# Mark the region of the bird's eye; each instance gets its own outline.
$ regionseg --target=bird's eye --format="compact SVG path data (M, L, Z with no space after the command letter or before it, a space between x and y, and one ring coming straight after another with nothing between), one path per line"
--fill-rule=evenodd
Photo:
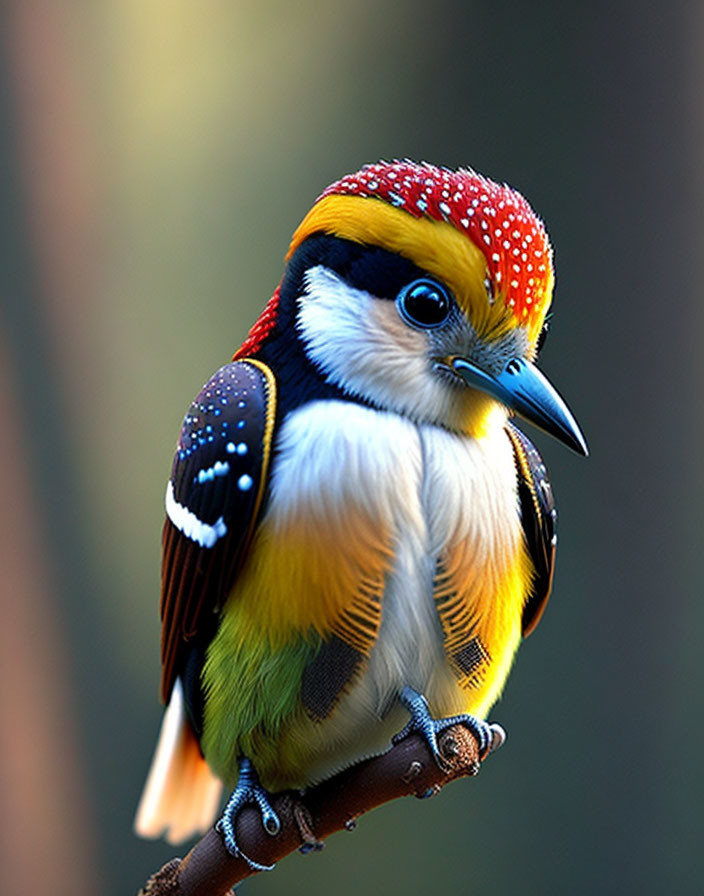
M399 312L405 321L413 326L425 329L437 327L443 324L448 318L451 308L451 300L448 291L438 283L428 279L420 279L412 282L403 287L398 296L396 302Z

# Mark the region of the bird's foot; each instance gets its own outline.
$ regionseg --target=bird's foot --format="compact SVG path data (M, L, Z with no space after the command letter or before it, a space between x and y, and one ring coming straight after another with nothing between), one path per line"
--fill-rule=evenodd
M393 744L397 743L415 731L420 733L424 738L439 766L444 767L443 759L438 746L438 736L446 729L457 724L461 724L468 728L478 742L480 760L484 760L488 754L499 748L507 738L504 729L496 723L488 723L469 714L463 714L438 720L432 719L427 702L423 695L406 686L400 694L401 702L411 714L411 718L405 727L391 739Z
M230 854L236 857L241 856L254 871L272 870L275 865L265 865L258 863L242 853L237 844L235 830L236 820L241 809L248 804L253 804L259 807L264 829L272 836L278 834L281 828L280 820L269 802L269 794L261 785L250 761L243 757L239 762L239 774L236 787L228 801L221 818L217 823L216 828L223 836L225 846Z

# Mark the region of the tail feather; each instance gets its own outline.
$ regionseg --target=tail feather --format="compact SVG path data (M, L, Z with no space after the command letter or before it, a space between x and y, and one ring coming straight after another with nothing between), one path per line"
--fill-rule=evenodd
M177 678L163 720L159 738L150 770L140 801L135 820L135 830L138 835L147 838L165 837L170 844L177 844L205 831L212 825L219 805L222 785L210 770L200 752L197 740L186 714L181 683Z

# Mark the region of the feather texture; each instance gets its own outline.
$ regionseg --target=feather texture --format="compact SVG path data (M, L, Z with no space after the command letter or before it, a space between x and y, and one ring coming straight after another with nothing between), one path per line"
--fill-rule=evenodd
M252 759L266 787L302 786L360 758L384 750L404 716L395 699L405 684L425 693L436 716L469 711L482 716L498 696L520 638L521 609L532 572L521 535L512 452L501 419L481 441L429 426L418 426L399 416L344 402L311 402L284 419L275 446L276 459L267 510L210 648L204 672L206 699L203 751L214 769L229 782L235 778L234 758L241 750ZM301 699L304 682L310 691L315 659L331 634L360 651L364 659L343 676L333 706L323 718L310 716ZM372 638L359 640L345 626L345 609L355 606L360 581L379 577L381 614ZM436 561L445 555L460 622L452 629L433 587ZM471 638L479 638L488 657L481 676L469 677L448 650L451 635L451 651L472 656Z
M196 737L186 715L181 683L177 678L164 716L160 734L152 763L136 815L135 830L139 836L150 838L164 836L167 841L175 844L206 831L212 824L219 805L223 785L213 774L201 754Z
M258 361L236 361L222 368L208 381L192 404L182 426L166 497L167 516L163 532L161 613L162 619L162 694L166 701L184 661L185 642L196 636L209 637L217 609L224 603L255 525L266 487L276 403L275 382L270 370Z

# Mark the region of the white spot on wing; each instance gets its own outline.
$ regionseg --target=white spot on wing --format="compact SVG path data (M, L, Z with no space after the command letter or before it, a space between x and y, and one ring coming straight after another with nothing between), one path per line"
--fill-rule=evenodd
M238 480L238 488L243 491L247 491L251 489L253 484L253 480L252 477L244 473Z
M203 484L209 481L214 481L215 477L220 477L225 475L230 471L229 463L226 462L216 461L216 463L210 468L200 470L197 475L197 480L199 484Z
M173 489L173 483L169 481L166 492L166 511L169 518L179 531L202 547L209 548L214 546L217 541L227 533L227 528L222 515L212 526L200 521L196 515L176 501Z

